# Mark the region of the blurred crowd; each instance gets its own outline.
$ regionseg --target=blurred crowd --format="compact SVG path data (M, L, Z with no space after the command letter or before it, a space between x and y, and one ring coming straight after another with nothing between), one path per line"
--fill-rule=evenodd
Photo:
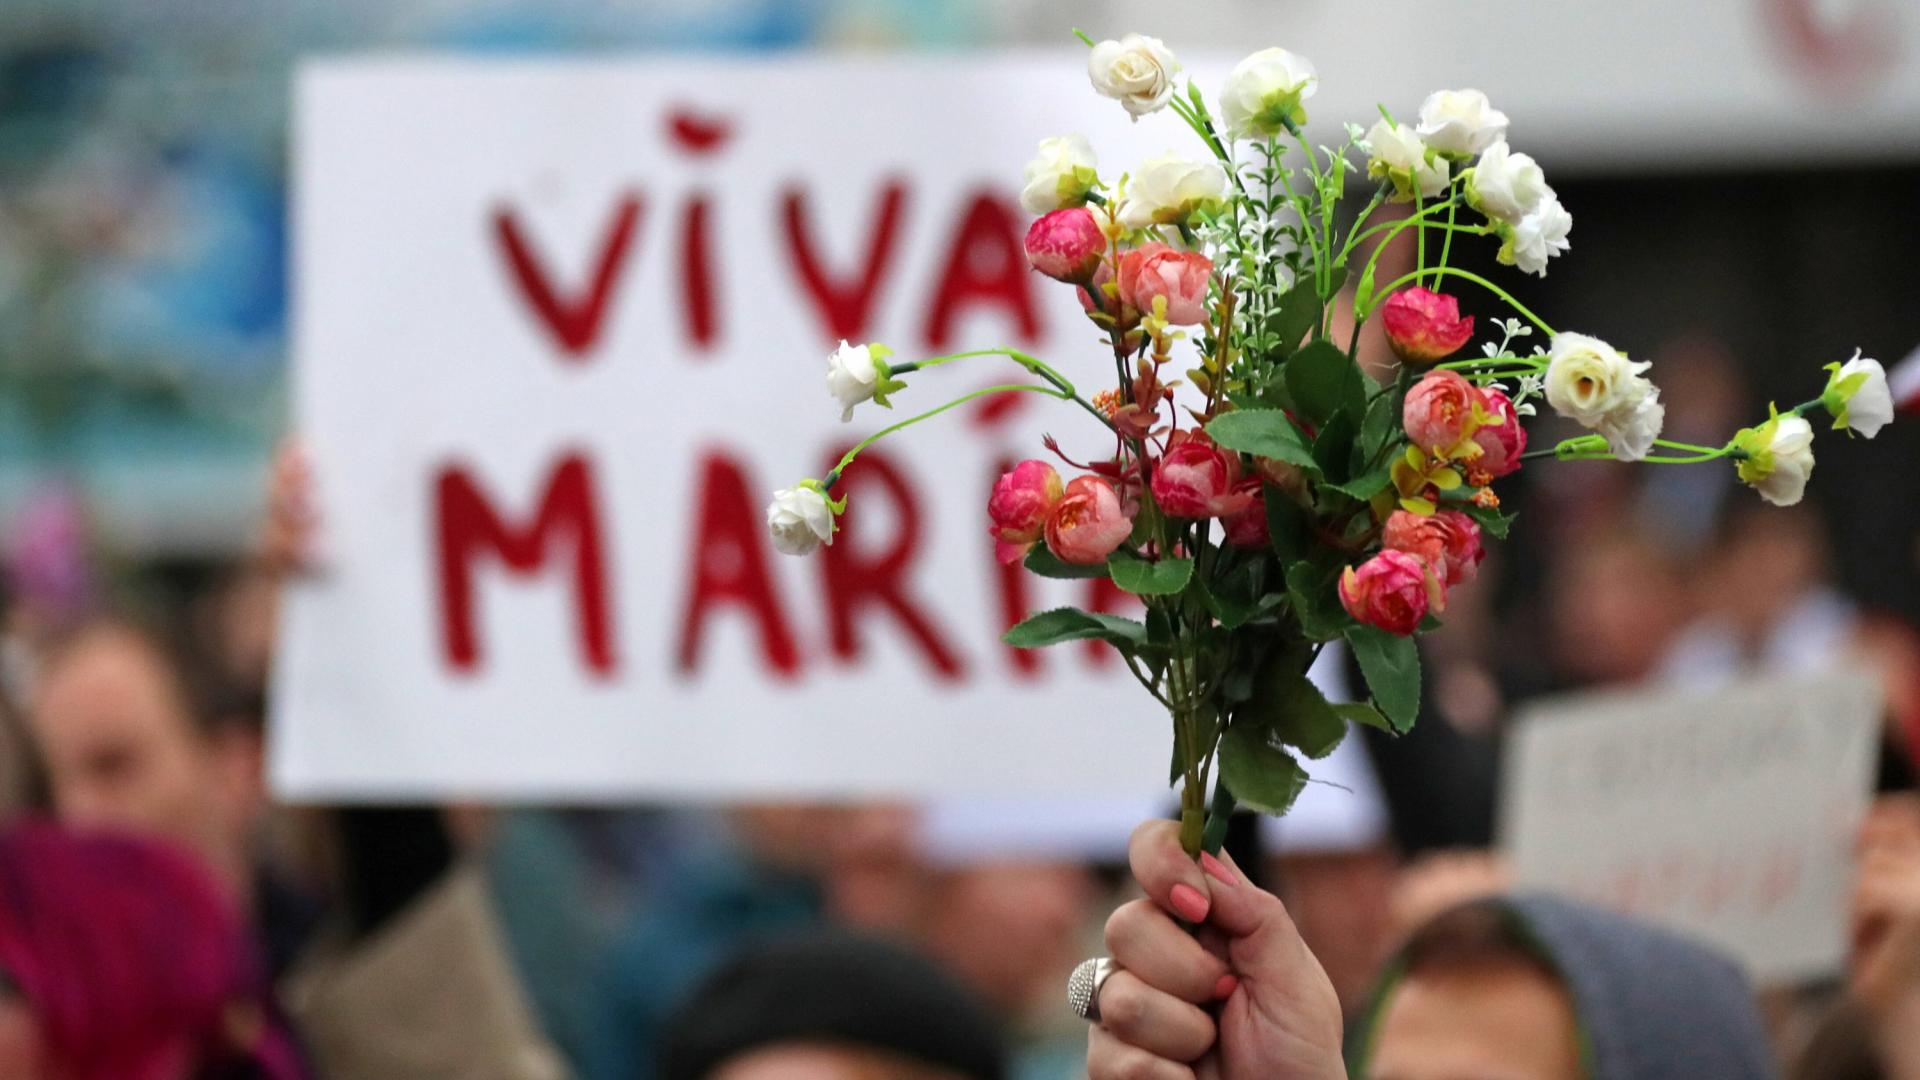
M224 1075L395 1077L705 1076L727 1050L825 1032L946 1063L925 1076L977 1075L938 1054L957 1018L924 1032L840 1025L870 1010L873 979L894 971L903 985L944 978L941 1010L1006 1041L1009 1075L1035 1079L1082 1075L1086 1032L1059 1002L1073 962L1102 951L1101 924L1137 887L1124 870L1122 811L1094 823L992 804L672 806L586 809L472 806L277 807L263 780L264 712L279 592L324 542L308 464L291 444L273 467L266 513L242 560L189 574L114 557L77 491L52 484L6 524L0 696L0 1008L19 1043L77 1078ZM1394 951L1460 902L1503 893L1507 871L1491 848L1502 735L1518 704L1545 693L1604 686L1713 688L1761 673L1855 670L1884 689L1880 800L1860 836L1848 979L1830 986L1766 987L1773 1051L1817 1076L1894 1075L1920 1066L1911 1018L1920 1007L1920 800L1913 795L1920 720L1920 635L1908 619L1837 588L1823 515L1812 505L1782 512L1738 499L1728 478L1674 469L1635 485L1623 471L1571 467L1525 490L1534 543L1496 548L1481 588L1462 591L1446 633L1430 639L1428 711L1412 736L1356 741L1364 783L1342 794L1355 827L1298 833L1246 819L1229 841L1237 866L1283 901L1350 1019L1358 1019ZM1677 341L1656 360L1681 421L1723 426L1743 396L1739 367L1709 340ZM697 996L716 972L771 965L734 994L771 994L793 933L831 928L860 934L825 954L864 962L807 961L807 972L844 971L846 987L809 975L795 1002L722 1007ZM913 1076L884 1055L874 1069L821 1076Z
M279 148L267 140L210 141L196 124L208 101L153 94L180 61L163 50L133 60L141 78L112 83L99 74L128 61L90 35L34 31L0 60L0 1080L178 1080L209 1077L446 1080L1076 1077L1087 1074L1087 1026L1062 1003L1074 963L1112 947L1111 913L1154 887L1128 859L1127 832L1153 805L1092 813L999 804L562 807L277 804L265 781L266 704L280 594L325 543L308 468L294 443L280 450L261 498L233 498L236 475L252 479L276 431L284 313ZM1884 691L1878 798L1858 837L1845 974L1824 984L1759 988L1768 1058L1786 1075L1811 1078L1920 1077L1920 505L1910 468L1920 440L1896 424L1875 467L1849 469L1837 452L1826 506L1763 508L1722 469L1615 470L1598 463L1528 471L1513 498L1528 523L1524 541L1494 547L1477 585L1456 594L1445 633L1425 640L1428 708L1411 736L1352 739L1334 827L1238 820L1228 843L1238 880L1279 897L1354 1032L1365 1026L1377 982L1526 950L1455 912L1510 887L1494 843L1503 740L1519 707L1548 694L1602 687L1713 689L1763 674L1857 671ZM1920 340L1909 289L1887 285L1918 243L1909 170L1825 175L1818 207L1778 205L1796 177L1665 182L1652 194L1611 178L1569 182L1593 269L1555 275L1556 300L1635 311L1668 405L1671 438L1715 443L1763 412L1777 385L1808 383L1783 323L1846 321L1889 366ZM614 42L788 44L817 40L834 20L939 41L974 39L968 5L741 2L702 31L661 4ZM1822 244L1853 261L1779 294L1741 286L1747 245ZM440 44L576 44L610 38L603 25L474 17L446 21ZM1636 309L1608 292L1627 254L1673 270L1666 307ZM1698 237L1779 211L1730 249L1704 249ZM232 126L279 130L278 84L259 109ZM187 461L198 483L172 488L146 461ZM1585 927L1552 906L1521 905L1536 927ZM1581 994L1586 971L1564 957L1546 973ZM28 5L47 26L64 26L58 3ZM1639 940L1609 923L1605 941Z

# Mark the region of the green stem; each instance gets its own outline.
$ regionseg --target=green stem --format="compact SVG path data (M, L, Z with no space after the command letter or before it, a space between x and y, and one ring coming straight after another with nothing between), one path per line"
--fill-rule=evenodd
M1537 373L1541 368L1533 366L1481 369L1464 369L1460 373L1470 381L1479 380L1492 381Z
M975 400L998 393L1015 392L1033 392L1064 400L1078 400L1070 391L1052 386L1038 386L1030 384L1003 384L970 392L939 406L886 427L862 440L844 454L838 463L823 481L823 487L830 490L841 474L863 450L888 436ZM1103 424L1111 427L1104 417L1100 417Z
M1450 267L1436 267L1412 272L1377 290L1376 295L1386 295L1403 285L1419 281L1423 277L1453 276L1465 279L1483 287L1505 302L1519 314L1551 337L1555 332L1552 328L1498 285L1474 273Z
M1527 370L1535 371L1544 370L1546 361L1509 353L1503 353L1495 356L1477 357L1445 362L1434 365L1437 369L1463 371L1479 367L1492 366L1502 368L1513 368L1517 365L1526 365Z
M1397 232L1445 209L1453 200L1437 203L1405 218L1393 219L1375 224L1350 236L1346 247L1342 253L1342 258L1355 246L1369 237L1382 231ZM1381 242L1382 249L1392 240L1391 235ZM1375 205L1378 205L1379 197L1377 195Z
M1003 356L1013 360L1024 368L1044 379L1060 391L1063 400L1071 400L1111 429L1111 423L1092 404L1080 396L1073 384L1055 369L1036 358L1017 349L1002 346L942 355L889 367L890 374L902 375L956 361L989 356Z
M1421 221L1416 231L1416 270L1426 269L1426 235L1428 223L1421 220L1421 211L1424 201L1416 186L1415 195L1415 203L1416 211L1410 220ZM1372 259L1368 264L1372 266Z
M1448 265L1453 234L1458 231L1487 231L1482 227L1460 227L1455 224L1456 214L1458 207L1458 199L1450 197L1447 201L1448 205L1447 221L1444 226L1437 226L1445 231L1439 265L1443 269Z
M1337 261L1344 260L1358 241L1366 235L1361 232L1367 221L1384 201L1387 194L1391 189L1391 184L1383 182L1377 189L1367 205L1355 220L1342 246Z
M1224 783L1216 782L1203 833L1201 845L1203 851L1217 855L1224 845L1231 817L1237 806L1237 801Z

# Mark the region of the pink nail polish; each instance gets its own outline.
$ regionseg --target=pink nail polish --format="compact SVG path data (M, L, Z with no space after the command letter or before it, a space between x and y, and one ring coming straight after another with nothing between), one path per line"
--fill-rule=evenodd
M1170 901L1177 913L1190 922L1199 922L1204 920L1209 910L1209 902L1205 896L1191 886L1184 883L1180 883L1173 886L1170 892Z
M1237 976L1230 973L1220 977L1216 984L1213 995L1216 1000L1224 1000L1230 997L1240 984Z
M1204 871L1211 877L1223 884L1231 886L1237 883L1233 874L1225 865L1212 854L1208 852L1202 852L1199 861Z

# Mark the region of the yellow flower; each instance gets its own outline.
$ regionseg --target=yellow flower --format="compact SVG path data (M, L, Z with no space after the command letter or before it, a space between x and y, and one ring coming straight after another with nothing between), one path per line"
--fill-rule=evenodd
M1435 513L1436 503L1428 491L1444 493L1459 488L1463 482L1462 475L1443 458L1429 456L1417 446L1410 445L1401 459L1395 461L1390 471L1393 484L1400 496L1399 505L1410 512L1424 516Z

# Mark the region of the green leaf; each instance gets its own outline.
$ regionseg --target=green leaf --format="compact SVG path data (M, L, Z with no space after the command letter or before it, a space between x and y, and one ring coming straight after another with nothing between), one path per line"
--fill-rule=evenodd
M1362 703L1342 703L1333 705L1332 709L1344 720L1350 723L1368 726L1397 736L1402 733L1394 728L1380 712L1372 706Z
M1484 533L1496 539L1505 539L1517 514L1504 514L1497 510L1473 505L1465 510L1481 527Z
M1288 359L1284 367L1286 386L1296 405L1304 415L1316 425L1327 423L1337 411L1348 407L1357 417L1364 408L1364 385L1359 368L1350 357L1329 341L1319 340L1308 344Z
M1324 486L1362 501L1369 500L1376 494L1386 488L1391 481L1391 468L1389 464L1340 484L1328 484Z
M1058 579L1086 579L1108 577L1108 570L1105 563L1086 565L1066 563L1053 554L1044 543L1036 543L1029 551L1023 563L1027 570L1039 576Z
M1273 731L1275 738L1313 759L1325 758L1342 740L1346 731L1346 724L1304 672L1305 656L1283 653L1269 663L1257 685L1251 707Z
M1029 617L1004 633L1001 638L1006 644L1021 648L1035 648L1073 641L1091 639L1103 640L1124 648L1143 645L1147 638L1146 626L1138 622L1116 616L1065 607L1041 612Z
M1313 562L1304 560L1288 566L1286 574L1288 592L1303 633L1311 640L1329 640L1338 637L1352 625L1352 620L1340 603L1334 585L1335 577Z
M1266 329L1279 340L1275 355L1280 359L1292 353L1309 330L1319 323L1321 315L1321 301L1310 281L1295 286L1281 297L1278 308L1267 318Z
M1329 480L1339 482L1349 478L1352 447L1357 434L1356 425L1350 413L1343 409L1334 413L1321 429L1314 443L1313 455L1324 476Z
M1382 451L1387 441L1395 435L1399 426L1399 412L1395 407L1392 394L1382 393L1373 398L1362 423L1356 448L1367 462L1383 457Z
M1276 409L1245 409L1219 415L1206 425L1206 433L1219 445L1228 449L1274 459L1303 468L1317 469L1312 452L1303 435L1285 413Z
M1413 638L1395 635L1371 626L1364 625L1347 629L1345 636L1357 660L1375 703L1390 721L1396 733L1404 733L1412 728L1418 714L1421 692L1421 676L1419 654Z
M1278 815L1287 812L1308 781L1305 771L1291 753L1269 741L1269 732L1262 726L1236 724L1229 727L1222 739L1219 751L1220 779L1241 804L1255 810Z
M1123 590L1141 596L1175 594L1181 592L1192 578L1193 564L1191 558L1167 557L1155 562L1149 562L1118 551L1109 560L1109 567L1113 581Z
M1304 558L1311 542L1307 513L1289 494L1272 484L1266 484L1263 489L1265 508L1273 550L1283 563L1291 563Z
M1212 580L1202 580L1203 594L1207 609L1222 627L1230 630L1239 628L1256 615L1260 598L1255 594L1253 576L1255 562L1250 559L1240 563L1223 575L1216 574Z

